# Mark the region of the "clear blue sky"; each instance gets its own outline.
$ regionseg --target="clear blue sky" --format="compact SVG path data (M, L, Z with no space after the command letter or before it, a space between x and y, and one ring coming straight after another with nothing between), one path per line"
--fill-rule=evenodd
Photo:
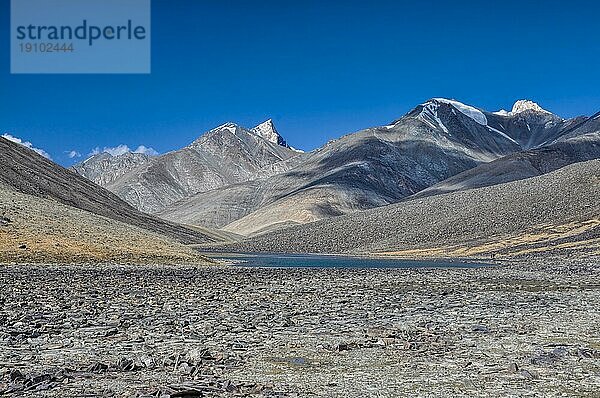
M148 75L9 75L9 0L0 0L0 133L8 132L48 151L56 162L70 164L64 151L75 150L85 155L94 147L111 147L119 144L151 146L161 153L187 145L204 131L230 120L249 127L272 117L282 134L294 147L311 150L343 134L372 126L387 124L430 97L449 97L490 110L509 108L516 99L530 98L563 117L594 113L600 110L600 32L597 27L600 4L588 1L511 1L493 2L471 1L299 1L295 3L282 1L214 1L154 0L152 4L152 73Z

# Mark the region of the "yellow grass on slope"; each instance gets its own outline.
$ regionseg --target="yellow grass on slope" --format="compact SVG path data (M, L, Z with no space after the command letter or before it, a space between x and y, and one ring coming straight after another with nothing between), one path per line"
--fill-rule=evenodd
M0 186L0 212L11 221L0 224L0 263L76 263L103 262L153 264L208 263L209 261L190 248L155 233L49 200L15 192Z
M578 236L600 225L600 219L592 219L582 222L576 222L560 225L548 225L529 232L525 232L514 236L502 237L495 237L483 242L475 242L471 244L411 249L372 253L376 255L406 258L450 258L483 257L495 256L500 257L511 257L520 255L553 251L558 250L574 250L585 249L591 254L600 250L600 238L585 239Z

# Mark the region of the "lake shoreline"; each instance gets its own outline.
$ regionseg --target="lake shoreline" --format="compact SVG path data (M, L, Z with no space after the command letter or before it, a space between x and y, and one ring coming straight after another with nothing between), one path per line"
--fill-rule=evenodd
M482 263L485 265L502 265L516 261L520 261L518 259L502 258L468 257L409 257L374 254L333 253L307 253L285 252L232 252L206 251L200 250L201 254L209 258L218 258L256 256L295 256L299 257L306 256L356 259L379 260L394 260L412 262L453 263ZM550 259L554 258L549 256Z
M469 268L478 267L496 266L500 264L482 262L475 259L412 259L372 256L337 254L311 254L289 253L203 253L206 257L231 265L241 267L257 267L278 269L291 268L379 268L387 269L398 268L457 268L464 267Z

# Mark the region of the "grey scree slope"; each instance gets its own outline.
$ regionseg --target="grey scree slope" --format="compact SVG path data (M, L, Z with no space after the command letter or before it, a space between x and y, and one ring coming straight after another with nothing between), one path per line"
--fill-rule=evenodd
M198 243L213 242L217 240L205 234L143 213L134 208L109 191L76 174L58 165L29 149L6 139L0 137L0 182L18 192L45 198L51 198L61 203L109 218L162 234L184 243Z
M418 199L321 221L266 234L235 244L222 247L224 251L261 252L329 253L365 253L390 252L419 248L433 248L451 245L472 245L483 242L514 237L546 226L563 226L570 223L581 225L592 221L591 227L581 239L592 239L600 236L598 225L600 215L600 159L567 166L559 170L540 176L493 186Z

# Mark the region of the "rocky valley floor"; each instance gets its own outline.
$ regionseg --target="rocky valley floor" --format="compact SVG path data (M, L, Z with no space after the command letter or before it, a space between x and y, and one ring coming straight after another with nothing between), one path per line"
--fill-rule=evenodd
M600 382L600 263L594 259L579 263L531 261L479 269L344 270L334 269L250 269L226 267L42 266L0 266L0 395L66 397L119 396L186 397L197 396L340 397L541 396L599 397Z

